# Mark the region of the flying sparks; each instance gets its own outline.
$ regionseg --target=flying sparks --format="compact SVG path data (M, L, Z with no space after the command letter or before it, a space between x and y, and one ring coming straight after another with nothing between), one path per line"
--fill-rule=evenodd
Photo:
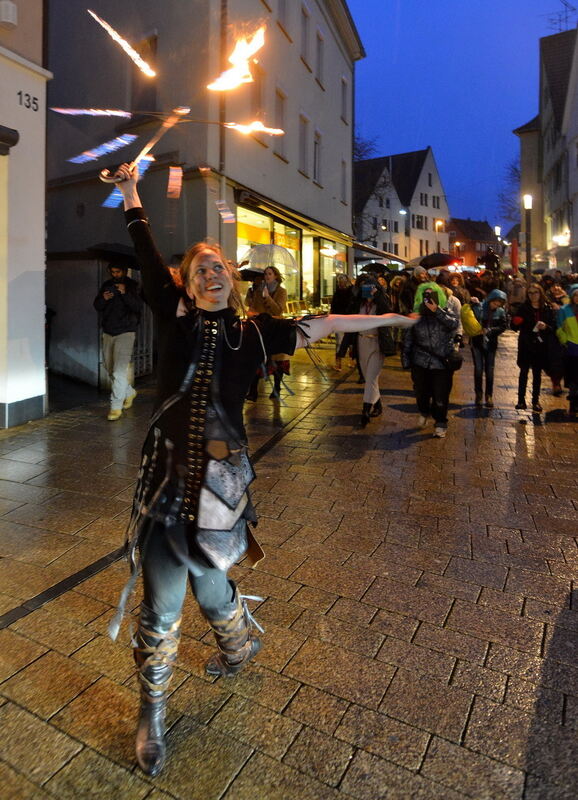
M131 45L122 37L118 34L116 30L92 11L87 9L88 13L100 24L115 42L117 42L124 51L132 60L139 69L146 75L150 77L155 77L156 73Z
M228 60L233 66L224 72L212 83L207 86L208 90L219 91L225 91L236 88L244 83L250 83L254 80L250 70L249 61L263 46L265 42L265 26L261 26L249 40L243 36L236 41L234 49Z
M279 136L284 135L285 131L283 129L271 128L265 127L259 119L248 124L240 124L232 122L227 122L223 123L225 127L236 130L243 134L258 133L262 133L274 136Z
M80 164L96 160L106 154L114 152L130 144L139 137L132 134L123 134L98 146L98 147L85 151L77 156L67 159L71 163Z
M127 111L111 109L78 108L71 108L51 107L50 110L64 115L71 115L75 116L86 115L91 116L132 118L132 113Z

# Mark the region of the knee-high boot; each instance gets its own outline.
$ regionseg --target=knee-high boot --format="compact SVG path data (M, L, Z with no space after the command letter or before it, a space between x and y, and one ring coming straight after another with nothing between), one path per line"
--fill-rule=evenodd
M260 649L261 645L260 639L251 632L251 622L254 622L244 599L240 596L234 583L230 581L234 594L233 600L223 608L218 616L212 617L203 611L204 615L212 629L218 646L219 652L210 658L206 665L207 674L229 677L238 673L257 653Z
M147 774L153 776L158 775L163 768L166 754L165 733L165 720L167 691L172 675L177 653L180 634L180 616L170 615L158 615L142 604L134 651L141 691L141 706L136 738L136 755L139 766Z

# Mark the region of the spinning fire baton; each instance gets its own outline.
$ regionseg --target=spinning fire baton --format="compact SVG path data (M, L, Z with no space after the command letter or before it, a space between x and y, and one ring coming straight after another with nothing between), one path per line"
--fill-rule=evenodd
M135 166L145 157L164 135L165 133L177 123L180 117L189 113L190 109L186 107L180 107L173 110L172 114L167 118L131 163L131 167ZM107 169L103 169L99 174L100 180L106 183L121 183L123 179L117 177Z

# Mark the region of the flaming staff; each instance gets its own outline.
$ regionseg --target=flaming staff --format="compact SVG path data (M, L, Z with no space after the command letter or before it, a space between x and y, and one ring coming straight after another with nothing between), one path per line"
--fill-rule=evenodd
M169 130L185 115L191 111L188 107L180 107L173 110L172 114L164 120L159 128L131 163L132 168L138 164L151 150L165 134ZM100 179L106 183L118 183L123 181L114 175L107 169L103 169L99 175Z
M111 26L104 20L87 8L88 13L99 23L114 41L118 43L141 71L146 75L150 77L155 77L156 73L132 46Z

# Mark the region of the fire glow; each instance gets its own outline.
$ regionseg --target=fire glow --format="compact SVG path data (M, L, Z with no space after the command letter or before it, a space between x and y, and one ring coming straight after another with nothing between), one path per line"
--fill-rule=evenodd
M64 115L69 115L78 116L82 115L106 117L113 117L132 118L132 113L127 111L113 109L71 108L51 107L50 110Z
M248 124L240 124L232 122L227 122L223 123L225 128L233 129L243 134L247 135L253 133L262 133L274 136L279 136L284 135L285 131L281 129L271 128L265 127L259 119Z
M77 156L67 159L71 163L80 164L96 160L106 154L114 152L132 143L138 136L131 134L123 134L98 146L98 147L85 151Z
M250 39L242 37L237 40L233 51L228 60L233 66L229 69L223 72L215 81L207 86L208 89L214 91L225 91L234 89L244 83L250 83L254 80L250 70L249 61L263 46L265 42L265 26L261 26Z
M87 9L88 13L99 23L115 42L117 42L124 51L132 60L139 69L146 75L150 77L155 77L156 73L131 45L112 28L106 21L102 19L91 10Z

